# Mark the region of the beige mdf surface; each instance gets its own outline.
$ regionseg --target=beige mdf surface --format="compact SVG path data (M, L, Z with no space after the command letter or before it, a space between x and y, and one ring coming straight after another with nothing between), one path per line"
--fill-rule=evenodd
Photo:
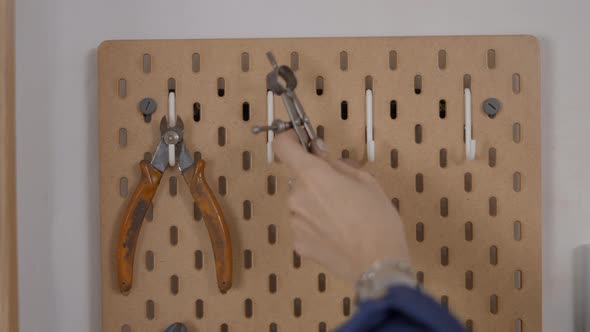
M15 77L14 54L14 0L0 0L0 332L11 332L18 331L17 280L16 222L16 204L15 133L15 96L14 81Z
M267 123L265 76L270 68L264 54L272 49L280 63L290 64L296 52L298 85L297 93L314 125L323 127L325 140L331 150L362 162L379 180L403 217L414 263L427 292L448 306L472 331L541 331L541 220L539 56L537 41L531 36L458 36L440 37L109 41L99 48L99 85L101 234L103 331L159 331L180 320L196 331L266 331L275 326L281 331L314 331L337 328L352 312L353 289L303 257L298 265L293 254L286 207L288 172L278 163L266 164L266 138L250 134L253 125ZM186 145L207 161L206 176L224 211L230 230L234 254L234 287L224 296L217 291L211 247L204 224L195 218L192 199L178 172L168 169L153 202L153 219L143 223L136 255L134 285L129 296L118 293L114 255L120 217L139 178L138 162L157 145L159 120L167 111L168 79L176 80L176 111L184 120ZM463 90L468 74L473 98L473 134L478 146L475 161L465 161ZM365 87L367 75L373 79L376 161L367 163L365 143ZM159 108L147 124L137 107L143 97L155 98ZM501 111L492 120L482 110L483 100L493 96L501 102ZM287 118L279 98L275 97L275 117ZM178 195L172 195L169 186L171 176L178 179ZM226 180L227 192L222 196L218 190L221 176ZM268 192L269 177L276 178L276 192ZM251 154L250 168L243 169L245 151ZM325 82L320 96L317 91L318 76ZM178 243L171 244L170 232L178 232ZM347 105L347 120L342 119L342 101ZM219 96L218 83L224 80L224 96ZM225 144L219 144L219 134L225 131ZM346 66L342 66L342 52L346 52ZM251 217L243 208L251 203ZM125 82L125 94L120 91L121 79ZM251 264L244 264L248 254L252 256ZM326 284L319 286L322 273ZM246 102L250 116L244 116ZM171 288L177 279L178 291ZM123 128L126 140L120 137Z

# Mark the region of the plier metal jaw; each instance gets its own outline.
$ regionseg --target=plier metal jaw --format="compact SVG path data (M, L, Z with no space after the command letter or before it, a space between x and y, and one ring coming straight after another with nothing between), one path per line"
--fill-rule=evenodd
M229 232L222 210L213 193L206 181L204 175L205 162L202 160L194 161L184 142L184 127L181 118L177 117L174 126L170 127L166 117L162 118L160 125L161 138L151 161L144 160L140 162L141 179L129 201L122 217L116 251L116 259L119 287L121 292L125 293L130 291L133 280L133 266L138 237L145 216L160 183L162 176L170 163L169 154L172 146L174 150L175 165L180 171L189 188L191 194L201 212L211 240L215 263L218 288L223 293L230 289L232 284L232 250Z
M292 128L296 133L301 144L310 152L315 152L315 142L317 138L309 117L305 113L302 105L295 92L297 85L297 79L291 68L285 65L278 65L272 52L267 52L266 54L272 67L272 71L266 76L267 88L275 94L281 96L290 121L274 120L270 126L257 126L252 129L253 133L258 133L268 131L279 133Z

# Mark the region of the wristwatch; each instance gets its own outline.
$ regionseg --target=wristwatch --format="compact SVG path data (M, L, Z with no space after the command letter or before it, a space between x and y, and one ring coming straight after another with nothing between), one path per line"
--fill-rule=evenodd
M362 275L356 285L357 301L362 302L370 300L377 300L385 297L389 289L396 286L405 286L413 288L417 288L419 284L413 271L409 263L403 261L392 259L384 259L376 262L365 272Z

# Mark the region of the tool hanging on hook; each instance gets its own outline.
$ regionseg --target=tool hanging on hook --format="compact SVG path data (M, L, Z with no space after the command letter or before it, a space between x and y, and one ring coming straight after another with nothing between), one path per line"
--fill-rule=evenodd
M204 174L205 161L201 160L194 161L183 140L184 126L181 118L177 116L170 122L164 115L160 123L161 138L151 162L144 160L140 162L141 178L123 214L119 232L118 242L116 250L116 261L119 287L121 292L129 292L132 286L134 257L140 230L145 216L160 183L163 174L169 166L176 165L188 186L193 199L197 203L208 231L212 246L215 263L218 287L223 294L232 287L232 248L228 229L220 206L205 179Z
M255 126L252 131L256 134L263 132L271 131L275 133L279 133L290 129L294 129L301 143L309 152L313 153L317 150L316 145L317 138L310 120L305 113L303 107L294 91L297 86L297 80L295 75L291 68L285 65L278 65L272 52L267 52L266 54L273 69L266 77L267 85L268 89L275 94L281 96L290 120L291 121L285 121L277 119L267 126Z

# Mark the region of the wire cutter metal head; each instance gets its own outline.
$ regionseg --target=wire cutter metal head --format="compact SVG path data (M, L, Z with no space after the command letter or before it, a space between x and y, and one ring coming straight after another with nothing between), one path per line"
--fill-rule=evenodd
M160 125L161 138L153 157L151 164L161 172L164 172L169 163L169 149L170 145L173 145L175 149L174 153L176 162L181 172L183 172L194 165L194 161L184 142L183 136L184 134L184 125L182 119L177 116L175 126L169 128L167 117L163 116Z

